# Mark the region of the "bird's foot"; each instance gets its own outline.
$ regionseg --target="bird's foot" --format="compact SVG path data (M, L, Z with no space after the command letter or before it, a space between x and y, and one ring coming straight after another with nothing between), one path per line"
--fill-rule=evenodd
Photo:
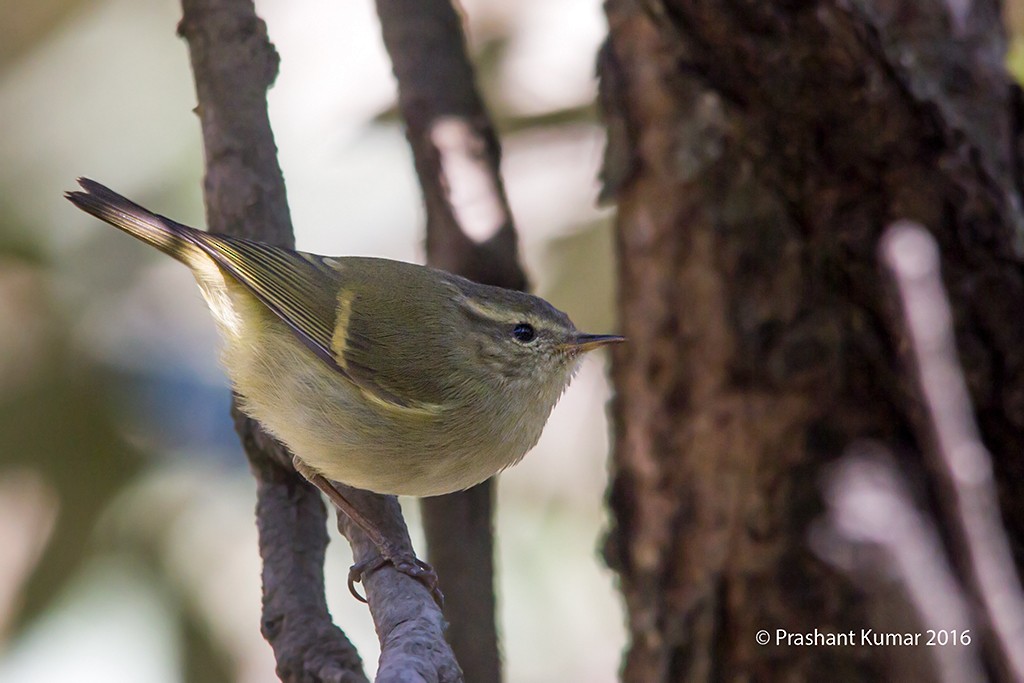
M348 578L348 586L351 593L357 600L366 603L366 598L357 591L355 584L363 581L363 579L386 565L390 564L398 571L418 581L424 585L433 597L439 608L443 608L444 597L439 585L439 580L436 572L430 564L419 559L409 552L394 551L391 547L378 548L379 554L372 558L356 563L350 568Z
M356 526L363 530L377 549L378 555L371 559L357 563L350 568L348 580L349 590L357 600L366 603L367 599L356 590L355 585L375 571L388 564L393 565L396 570L420 582L426 587L439 607L443 608L443 594L440 590L438 576L431 565L417 558L411 550L399 550L385 536L378 526L357 509L337 488L331 481L309 466L297 456L292 456L295 470L325 494L334 503L337 508L348 516Z

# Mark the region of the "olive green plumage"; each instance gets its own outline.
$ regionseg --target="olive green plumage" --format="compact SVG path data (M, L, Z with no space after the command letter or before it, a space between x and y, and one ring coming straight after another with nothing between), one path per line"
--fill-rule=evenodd
M325 257L193 229L152 213L93 181L80 179L84 191L66 194L78 207L178 259L191 268L224 337L223 363L245 410L312 467L331 479L380 493L434 495L470 487L519 460L537 441L548 415L575 372L581 353L620 337L580 334L566 315L536 296L478 284L437 269L378 258Z

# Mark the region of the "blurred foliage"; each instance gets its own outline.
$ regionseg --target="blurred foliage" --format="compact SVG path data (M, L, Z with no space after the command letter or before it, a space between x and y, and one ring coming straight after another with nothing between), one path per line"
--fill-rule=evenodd
M85 0L38 0L28 3L17 0L0 0L0 16L4 16L4 21L0 23L0 69L19 58L39 43L45 40L50 33L73 15L80 6L88 4Z
M1024 37L1018 35L1014 35L1011 41L1009 51L1007 57L1007 65L1008 69L1018 84L1024 84Z
M22 593L22 605L14 624L25 623L40 613L80 568L92 548L93 530L108 501L130 484L140 471L141 458L123 439L105 396L113 383L109 370L93 364L88 357L76 356L66 344L65 321L48 296L45 266L32 267L24 263L16 267L9 263L1 272L5 286L0 294L21 301L8 322L21 328L8 330L8 335L23 334L30 337L7 358L6 384L0 385L0 477L5 470L28 469L39 473L58 495L60 507L52 537L39 564ZM24 252L23 243L11 250L0 233L0 252ZM35 315L44 320L30 320Z
M214 645L216 641L201 613L194 610L184 609L179 614L183 635L183 680L193 683L222 683L231 679L232 669L222 649Z
M574 311L573 321L582 330L615 330L616 326L614 312L614 279L610 276L614 265L614 256L612 236L612 220L604 219L580 226L570 234L553 239L547 246L545 271L552 274L551 280L544 289L554 293L550 298L556 298L563 308ZM593 277L594 269L606 269L608 277Z
M1019 84L1024 84L1024 0L1007 0L1003 6L1004 14L1009 40L1008 53L1006 57L1007 67L1011 74Z

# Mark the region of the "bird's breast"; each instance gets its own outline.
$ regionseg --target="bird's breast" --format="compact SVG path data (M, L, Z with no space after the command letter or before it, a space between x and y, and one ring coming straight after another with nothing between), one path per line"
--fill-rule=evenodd
M556 397L538 396L536 392L516 393L515 386L484 385L448 398L437 411L407 410L367 399L361 388L313 354L284 323L241 288L229 283L226 289L210 291L227 293L231 325L220 324L226 344L222 356L243 410L258 421L296 455L329 478L359 488L387 494L430 496L461 490L481 482L520 460L537 442Z

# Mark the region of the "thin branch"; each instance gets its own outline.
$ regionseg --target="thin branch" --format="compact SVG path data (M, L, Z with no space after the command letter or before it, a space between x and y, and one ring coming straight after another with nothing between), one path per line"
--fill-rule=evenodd
M528 283L517 259L517 238L500 174L500 145L475 84L474 71L468 57L460 18L449 0L376 0L384 39L399 85L399 105L404 118L427 211L427 260L430 264L483 283L523 290ZM449 638L468 680L500 681L501 671L495 619L495 601L493 583L493 482L487 482L467 491L421 501L430 560L436 568L447 596L446 613L451 623Z
M941 541L931 521L915 507L906 485L893 463L891 454L879 448L856 443L831 472L826 482L825 496L830 508L831 526L840 536L855 543L876 545L883 550L899 583L925 628L975 636L970 608L946 558ZM925 648L934 659L936 679L949 683L986 680L975 649L957 644L953 646ZM869 570L877 577L887 573L872 565ZM827 559L837 564L845 564L837 553ZM920 654L908 649L907 655ZM857 567L844 566L849 571Z
M475 84L474 71L466 52L466 41L458 14L448 0L376 0L384 42L390 56L399 87L399 104L404 120L427 210L427 259L433 265L480 282L516 289L525 289L527 282L517 259L517 238L500 174L500 145Z
M992 471L991 456L982 443L958 359L952 325L952 316L939 273L939 253L935 241L924 228L911 222L899 222L889 228L881 243L881 258L896 282L912 357L928 418L919 426L930 469L939 481L941 511L955 548L954 557L982 611L990 636L989 650L1004 680L1024 681L1024 598L1001 519Z
M463 680L462 671L444 637L446 623L429 590L421 583L399 572L388 564L362 579L381 646L381 652L376 682L384 683L420 680L453 683ZM412 545L396 497L378 495L338 484L340 492L402 549L412 550ZM351 543L355 562L371 559L378 553L374 545L348 516L338 512L338 527Z
M201 122L205 154L204 194L208 227L211 231L235 235L287 247L294 247L294 238L283 178L276 157L276 149L266 107L266 91L276 78L279 58L267 36L266 27L248 0L182 0L183 17L177 31L188 43L195 80L198 104L196 110Z
M291 247L294 243L284 186L266 108L266 91L276 76L278 57L267 37L265 24L258 18L250 0L183 0L183 18L178 31L188 41L195 79L206 154L205 190L208 225L212 230ZM341 631L333 625L324 598L323 563L327 538L325 530L326 513L319 493L294 472L288 451L235 409L236 424L258 485L257 520L263 564L263 633L275 651L278 675L285 681L366 681L358 654ZM377 625L382 644L381 671L401 675L424 670L408 657L388 661L387 656L414 641L421 650L429 646L435 651L452 655L443 638L441 616L428 595L432 629L427 635L410 634L408 625L393 619ZM394 572L381 571L370 583L369 596L374 617L401 612L407 603L390 603L384 591L378 589ZM381 508L393 527L405 530L398 507ZM358 558L371 551L359 538L353 542ZM402 576L405 590L418 585ZM427 679L454 680L444 676L426 675Z

